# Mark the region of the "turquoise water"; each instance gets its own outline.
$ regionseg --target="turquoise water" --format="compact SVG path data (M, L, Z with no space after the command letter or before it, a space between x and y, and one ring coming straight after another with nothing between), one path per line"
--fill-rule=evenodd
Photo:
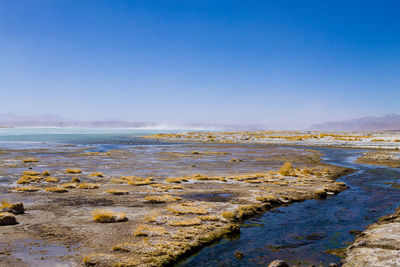
M111 148L123 147L124 145L153 144L159 144L160 142L138 138L138 137L168 131L154 129L149 130L143 129L133 129L87 128L0 128L0 148L8 148L12 149L25 148L42 148L54 145L68 144L81 146L92 145L100 145L107 146ZM169 131L170 132L179 132L177 131Z

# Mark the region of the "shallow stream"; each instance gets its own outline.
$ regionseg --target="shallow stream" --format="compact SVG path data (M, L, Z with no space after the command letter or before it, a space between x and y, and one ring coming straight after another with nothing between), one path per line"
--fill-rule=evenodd
M362 231L366 226L376 221L380 217L394 212L400 203L399 185L400 181L400 170L387 167L366 165L354 163L355 159L361 154L363 150L330 148L319 148L318 150L325 154L324 162L353 168L357 171L338 180L346 183L351 188L337 195L319 200L311 200L276 209L251 220L244 222L241 228L241 234L236 237L222 240L218 243L203 249L195 255L181 262L176 266L265 266L275 259L282 259L291 265L302 266L317 265L326 266L333 262L340 263L341 257L326 253L328 250L344 248L354 240L353 230ZM240 259L235 258L235 250L243 253L244 257Z

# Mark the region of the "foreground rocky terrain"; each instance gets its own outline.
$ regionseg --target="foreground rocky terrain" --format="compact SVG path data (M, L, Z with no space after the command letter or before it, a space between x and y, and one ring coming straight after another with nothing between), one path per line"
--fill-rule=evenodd
M161 266L170 264L227 235L240 233L239 222L244 219L293 202L314 198L323 198L346 189L346 185L334 180L351 170L344 168L321 163L320 154L314 150L301 148L206 144L199 145L187 144L183 145L139 146L115 150L99 150L70 146L24 149L2 149L0 156L1 195L5 212L10 211L7 207L21 202L25 210L24 214L4 214L15 218L17 224L5 222L0 228L0 260L3 266L67 266L71 265L106 266Z

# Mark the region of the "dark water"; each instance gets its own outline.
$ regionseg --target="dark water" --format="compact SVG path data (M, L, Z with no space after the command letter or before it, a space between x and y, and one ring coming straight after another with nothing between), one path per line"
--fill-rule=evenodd
M400 182L400 169L358 164L352 162L361 152L360 150L340 149L328 148L319 150L324 153L326 162L353 168L358 171L338 180L344 182L351 188L335 196L322 200L310 200L279 208L272 212L268 212L259 217L244 223L239 236L230 240L224 239L217 244L205 248L195 255L178 264L178 266L264 266L276 259L281 259L292 265L307 266L311 264L326 266L332 262L340 262L341 258L325 253L326 250L346 247L355 237L348 232L354 230L362 230L368 225L376 221L380 217L392 213L400 203L400 197L399 190L392 183ZM244 256L242 259L235 259L234 254L236 250L243 252Z

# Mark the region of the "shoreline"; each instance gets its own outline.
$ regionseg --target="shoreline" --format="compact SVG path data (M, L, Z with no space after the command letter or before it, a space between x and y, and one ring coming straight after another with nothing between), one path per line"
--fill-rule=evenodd
M304 147L319 147L323 148L328 147L336 148L357 149L386 150L400 151L400 132L380 133L366 133L362 132L354 133L344 133L344 134L329 132L319 132L315 133L303 132L283 132L278 136L275 132L266 131L268 132L231 132L227 133L221 132L190 132L176 133L158 134L143 136L140 138L158 140L168 142L199 143L224 144L251 144Z
M343 261L343 267L353 267L374 266L378 267L391 266L400 266L400 207L398 207L395 213L381 217L378 221L367 226L361 233L357 235L355 241L345 249L345 257Z
M400 168L400 152L396 150L394 151L390 150L392 151L370 151L363 154L363 156L359 157L356 162L359 163L364 164L368 164L385 166L393 168Z

